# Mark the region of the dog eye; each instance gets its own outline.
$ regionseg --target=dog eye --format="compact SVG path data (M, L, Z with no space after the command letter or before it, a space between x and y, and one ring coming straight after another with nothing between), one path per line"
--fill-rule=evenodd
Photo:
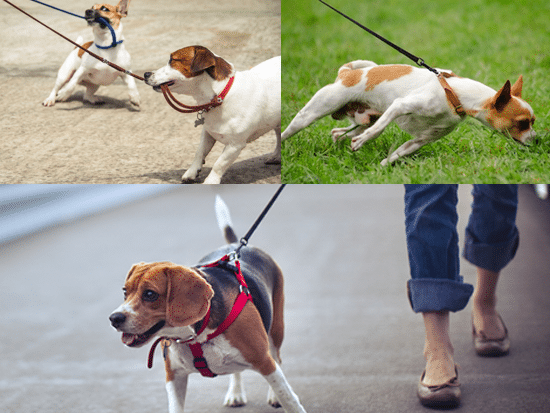
M526 119L518 122L518 129L521 131L529 129L530 125L530 121L527 119Z
M127 290L126 288L123 288L124 299L126 299L128 295Z
M102 6L100 10L103 11L108 12L110 11L107 7L103 6Z
M143 301L149 302L153 302L157 300L159 296L159 294L151 290L147 290L143 292L142 297Z

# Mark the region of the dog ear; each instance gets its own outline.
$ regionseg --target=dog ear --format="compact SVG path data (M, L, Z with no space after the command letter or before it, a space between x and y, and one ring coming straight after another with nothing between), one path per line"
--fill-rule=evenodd
M210 307L210 302L214 294L212 287L194 270L180 266L174 265L166 266L165 272L168 280L167 305L167 322L173 326L186 326L194 324L204 318Z
M518 97L521 98L522 92L523 81L523 77L521 74L518 79L513 86L512 85L511 92L512 96Z
M198 45L195 49L195 53L193 61L191 65L191 69L194 74L205 70L213 79L220 81L226 79L233 72L233 66L223 59L215 55L209 50Z
M142 266L146 265L145 264L144 262L139 262L141 263L135 264L133 265L130 270L128 274L127 275L126 280L128 280L135 271L137 267Z
M505 84L499 91L494 98L494 106L497 112L501 112L512 98L511 91L511 85L508 79Z
M117 5L116 9L118 13L125 17L129 14L128 13L129 4L131 0L120 0L118 4Z

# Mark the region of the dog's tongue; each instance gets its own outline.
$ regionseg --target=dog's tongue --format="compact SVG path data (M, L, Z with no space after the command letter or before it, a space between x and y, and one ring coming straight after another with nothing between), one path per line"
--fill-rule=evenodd
M123 333L122 336L122 341L125 345L130 346L134 343L138 336L133 334L125 333Z

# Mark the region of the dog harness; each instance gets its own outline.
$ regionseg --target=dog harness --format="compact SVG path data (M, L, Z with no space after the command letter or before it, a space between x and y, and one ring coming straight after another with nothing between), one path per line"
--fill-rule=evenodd
M160 341L164 340L164 345L165 349L174 341L179 344L187 344L191 351L194 359L193 364L200 374L206 377L216 377L217 375L210 370L202 350L202 345L226 331L237 318L244 308L248 301L253 302L253 300L241 270L240 262L236 258L234 262L236 267L235 275L239 283L239 293L227 318L219 325L215 331L207 335L206 340L200 343L195 341L204 331L208 324L210 317L210 308L203 320L200 328L192 338L183 341L167 337L159 337L153 344L150 350L148 360L148 367L151 368L153 363L153 357L156 347ZM233 254L227 254L213 263L198 266L208 268L220 266L222 262L228 262L232 260ZM163 357L166 358L166 350Z

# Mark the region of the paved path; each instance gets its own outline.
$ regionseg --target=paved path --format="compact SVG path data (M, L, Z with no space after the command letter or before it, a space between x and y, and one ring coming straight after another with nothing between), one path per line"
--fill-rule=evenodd
M157 353L153 370L146 369L147 348L129 350L120 343L120 335L109 326L108 315L121 302L123 280L131 264L139 261L166 260L192 264L204 254L223 243L213 213L214 195L219 191L231 209L236 229L242 236L276 188L268 185L219 187L187 186L144 200L37 234L2 246L0 253L0 290L3 294L0 309L0 412L167 412L162 358ZM251 241L267 250L278 260L286 276L286 336L283 348L283 370L309 413L364 412L428 412L416 400L415 387L424 365L422 354L423 338L421 317L411 312L404 292L408 273L403 222L403 186L288 186ZM522 239L516 259L505 269L499 291L499 308L509 328L513 346L510 356L500 359L482 359L475 356L470 342L469 309L452 316L452 335L463 384L463 404L459 412L541 412L550 410L550 283L548 259L550 252L550 205L535 198L530 187L522 188L518 221ZM225 376L213 380L192 375L185 412L232 412L221 406L228 380ZM266 413L275 411L264 403L268 386L257 373L245 373L249 405L234 411ZM461 188L460 225L462 229L469 210L469 187ZM464 262L462 272L468 282L474 282L472 267Z

